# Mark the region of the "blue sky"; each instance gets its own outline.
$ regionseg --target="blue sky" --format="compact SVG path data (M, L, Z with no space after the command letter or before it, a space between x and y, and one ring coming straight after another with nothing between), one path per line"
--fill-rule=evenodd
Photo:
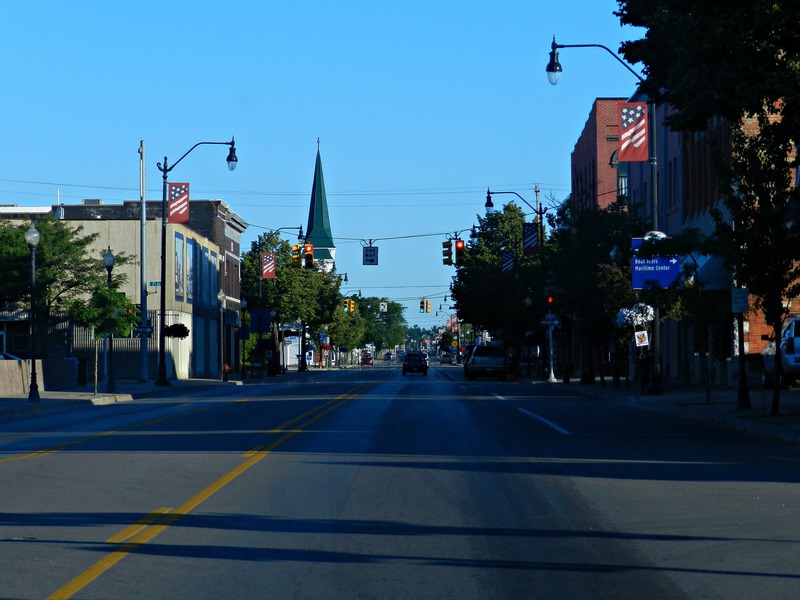
M147 200L161 200L160 174L155 165L166 155L172 163L198 141L227 141L235 134L239 164L232 174L224 165L225 147L201 146L175 168L169 179L190 182L193 199L222 198L251 225L243 238L243 250L266 228L306 225L318 137L340 273L349 274L345 289L402 303L409 323L427 327L446 322L452 268L441 264L441 244L446 234L469 229L483 211L486 189L516 191L533 205L538 183L544 205L563 200L570 191L570 155L596 97L628 97L637 80L602 49L562 49L560 58L565 72L558 86L549 85L544 71L553 35L563 44L600 43L616 51L622 41L640 37L642 32L619 26L615 0L427 1L269 2L140 1L128 3L34 0L0 7L4 92L0 98L0 204L35 206L79 203L84 198L102 198L107 203L139 199L139 140L147 145ZM362 239L379 246L379 266L362 266ZM432 313L419 315L419 299L431 299ZM515 198L507 195L494 198L497 206Z

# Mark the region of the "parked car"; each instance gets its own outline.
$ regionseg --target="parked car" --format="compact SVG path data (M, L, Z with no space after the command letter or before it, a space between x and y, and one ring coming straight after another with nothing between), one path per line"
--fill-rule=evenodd
M440 354L440 363L443 364L452 364L453 362L453 356L449 351L445 351Z
M405 356L402 367L402 373L404 376L409 372L419 372L426 376L427 376L429 365L429 361L427 353L423 352L408 352Z
M496 345L486 345L482 346L475 346L465 364L465 376L470 379L473 380L480 376L494 376L501 380L505 380L507 375L507 368L505 360L505 355L502 346Z
M373 366L373 358L371 354L363 354L361 360L361 365L364 366Z
M783 375L779 384L782 387L790 385L793 381L800 379L800 331L800 317L792 317L784 325L781 338L777 344L773 339L762 351L761 383L763 388L771 387L775 378L775 360L776 346L780 349L781 362L783 371Z

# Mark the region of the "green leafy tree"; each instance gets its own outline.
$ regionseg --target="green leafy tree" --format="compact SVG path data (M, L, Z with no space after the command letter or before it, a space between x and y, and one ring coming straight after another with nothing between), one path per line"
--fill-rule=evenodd
M779 336L784 315L783 300L798 296L796 265L800 255L795 224L797 213L797 192L792 183L793 170L798 166L797 144L800 122L800 3L765 0L733 0L728 2L669 0L620 0L618 14L623 24L647 28L644 38L622 44L622 52L630 62L643 62L647 78L641 89L650 96L675 108L666 122L677 130L705 130L711 118L722 117L734 126L732 148L716 148L721 165L726 165L725 212L717 211L718 252L734 270L738 282L757 296L757 305L763 309L766 320ZM773 391L772 414L779 414L779 387ZM675 32L680 30L683 43L674 44Z
M360 347L363 343L366 326L364 319L357 311L346 313L340 310L335 312L332 321L328 326L328 330L333 347L344 348L349 351Z
M403 307L398 303L375 297L365 297L356 299L358 313L364 317L365 327L362 344L371 343L379 350L383 348L391 348L402 343L404 339L407 326L403 313ZM387 308L386 312L380 312L380 303L386 303Z
M580 329L581 349L581 376L583 384L595 382L594 364L596 355L601 365L609 347L620 345L619 332L615 324L618 310L636 303L637 297L631 286L630 274L631 254L631 238L641 231L641 225L630 214L621 198L604 209L574 211L569 203L564 203L553 222L553 245L548 260L549 280L556 293L557 301L555 310L560 316L569 318Z
M466 252L464 264L458 267L456 280L453 285L453 298L460 318L476 327L504 340L504 344L510 348L519 347L527 325L536 320L536 316L544 313L543 301L546 276L540 252L533 256L527 256L523 253L522 230L525 215L515 204L509 203L502 209L479 219L479 226L476 230L477 237L469 244ZM504 272L502 266L503 252L511 252L514 268L509 272ZM527 311L525 301L530 298L534 303L534 313Z
M83 235L83 226L75 227L66 221L57 220L48 216L39 216L35 221L35 225L40 234L40 242L36 250L37 331L41 337L46 333L48 318L58 307L67 309L76 303L85 303L87 296L93 299L97 296L99 301L113 301L108 297L107 272L102 261L104 251L90 250L99 234ZM0 258L7 276L0 279L0 304L22 307L30 302L30 252L24 240L24 235L31 223L14 224L7 221L0 221ZM133 262L133 258L120 253L115 256L117 268ZM124 281L123 269L116 268L112 273L115 287ZM39 340L38 346L46 356L48 346ZM120 301L119 309L126 309L134 306Z

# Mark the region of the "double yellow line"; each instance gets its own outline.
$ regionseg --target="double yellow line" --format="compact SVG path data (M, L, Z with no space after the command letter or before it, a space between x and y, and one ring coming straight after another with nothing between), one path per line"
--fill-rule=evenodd
M242 455L247 460L224 475L174 510L170 508L159 508L105 541L110 544L121 544L117 548L105 556L88 569L49 596L47 600L61 600L68 599L101 576L105 572L132 552L152 540L183 516L189 513L216 493L259 462L278 447L317 421L365 391L369 386L363 385L336 397L268 431L270 435L284 434L279 438L266 446L258 447Z

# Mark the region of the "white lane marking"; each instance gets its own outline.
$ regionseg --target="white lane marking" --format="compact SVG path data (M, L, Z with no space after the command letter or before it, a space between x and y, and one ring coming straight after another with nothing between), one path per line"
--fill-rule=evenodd
M560 427L554 423L540 416L530 412L518 406L517 410L529 417L534 419L548 426L558 432L564 435L570 435L570 432Z

